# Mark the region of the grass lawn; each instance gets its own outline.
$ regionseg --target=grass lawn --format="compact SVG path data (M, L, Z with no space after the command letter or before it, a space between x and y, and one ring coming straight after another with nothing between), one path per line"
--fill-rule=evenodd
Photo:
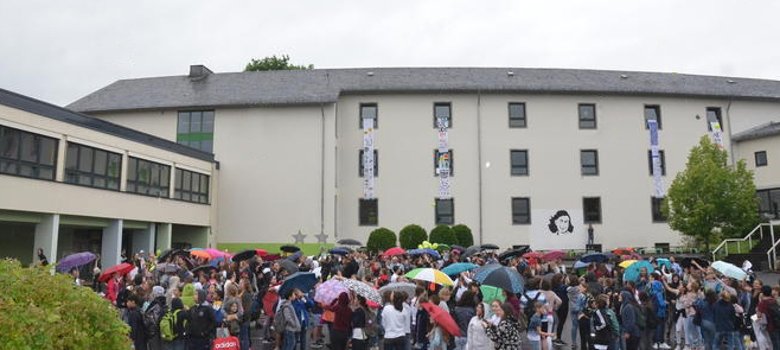
M258 249L258 248L267 250L269 253L274 254L280 253L280 246L289 244L297 246L302 250L304 254L308 256L315 255L320 253L320 248L323 247L328 250L334 247L334 244L305 243L301 244L285 243L218 243L217 248L221 250L226 250L232 253L236 253L248 249Z

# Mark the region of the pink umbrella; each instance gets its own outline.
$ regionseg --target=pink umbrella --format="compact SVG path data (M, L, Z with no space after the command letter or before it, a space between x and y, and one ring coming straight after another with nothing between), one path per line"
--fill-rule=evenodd
M324 305L329 305L338 298L340 294L345 293L349 293L349 291L345 285L340 281L336 279L330 279L322 284L316 288L314 300Z
M214 248L208 248L204 250L213 258L222 257L226 258L226 259L231 257L231 255L225 252L223 252Z
M542 257L542 259L548 261L560 259L567 255L566 254L566 253L560 250L553 250L546 252Z

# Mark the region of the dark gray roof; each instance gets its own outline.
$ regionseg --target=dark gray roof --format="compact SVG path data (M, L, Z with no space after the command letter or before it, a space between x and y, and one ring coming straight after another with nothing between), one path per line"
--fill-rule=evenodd
M336 69L227 73L212 74L194 82L187 76L178 76L120 80L74 102L67 107L82 112L156 109L267 105L292 105L330 103L334 102L343 94L398 93L456 93L460 92L570 94L634 95L743 99L780 101L780 81L664 73L558 69L496 68L357 68L353 69Z
M76 112L26 96L6 90L0 88L0 104L60 121L95 130L122 138L180 154L205 161L214 162L214 155L161 138L122 126Z
M771 136L780 135L780 122L775 122L773 121L744 131L733 135L732 140L737 142L763 138Z

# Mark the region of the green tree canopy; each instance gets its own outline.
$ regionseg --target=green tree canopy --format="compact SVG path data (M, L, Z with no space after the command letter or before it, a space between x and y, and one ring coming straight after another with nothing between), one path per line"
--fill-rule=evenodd
M307 70L314 69L314 65L310 64L308 66L302 65L296 65L289 63L290 59L288 55L282 55L278 57L275 55L259 59L251 59L249 63L245 66L245 71L262 71L285 70Z
M744 160L739 160L735 166L728 165L728 157L726 151L721 149L706 136L703 136L698 145L691 150L685 170L677 175L670 187L663 207L668 216L669 224L671 228L704 243L708 251L710 243L728 237L743 236L758 223L758 205L752 172L747 170Z
M414 249L418 247L423 241L427 240L428 235L424 228L415 224L411 224L404 227L399 233L399 242L402 248L407 249Z
M369 251L374 252L383 251L396 246L396 242L397 238L395 233L387 228L382 227L374 230L370 233L366 246Z
M463 224L459 224L452 227L452 230L455 234L458 244L464 247L468 247L473 245L473 235L471 229L467 225Z
M442 243L450 245L458 244L458 241L452 229L447 225L439 225L430 231L430 236L429 241L432 243Z

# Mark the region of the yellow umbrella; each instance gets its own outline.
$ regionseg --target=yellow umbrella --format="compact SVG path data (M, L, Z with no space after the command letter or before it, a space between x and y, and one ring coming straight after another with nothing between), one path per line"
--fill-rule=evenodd
M637 260L626 260L619 263L619 266L623 268L627 268L631 265L637 262Z

